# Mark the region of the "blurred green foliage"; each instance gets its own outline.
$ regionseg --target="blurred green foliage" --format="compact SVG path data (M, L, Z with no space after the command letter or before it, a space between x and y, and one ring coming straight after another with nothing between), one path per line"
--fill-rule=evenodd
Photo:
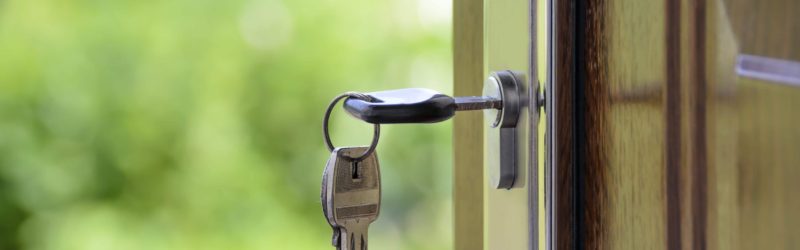
M323 109L334 96L347 90L368 91L416 86L450 92L450 2L446 0L348 0L224 0L117 0L0 0L0 249L330 249L330 230L320 210L319 193L322 170L329 154L323 144L320 126ZM446 249L452 246L450 124L384 126L379 151L384 182L381 216L370 229L370 246L374 249ZM339 145L363 145L369 142L371 126L354 120L337 108L332 121L333 140Z

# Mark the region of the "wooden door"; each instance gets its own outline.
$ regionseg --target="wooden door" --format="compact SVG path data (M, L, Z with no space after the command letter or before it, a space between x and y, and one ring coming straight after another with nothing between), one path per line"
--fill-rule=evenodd
M496 66L521 67L527 57L529 78L546 84L546 108L539 127L546 136L528 133L534 141L529 145L528 188L524 196L488 190L483 176L481 128L484 124L480 113L462 114L456 117L454 133L455 171L455 249L800 249L800 143L800 14L800 2L792 0L475 0L454 0L454 83L456 95L479 95L484 76ZM494 50L489 43L501 38L518 40L506 43L506 49ZM505 21L506 29L496 29L492 17ZM513 58L508 66L491 58ZM505 36L503 32L524 32L526 26L528 34ZM528 19L520 18L520 7L528 11ZM527 220L528 228L521 226L513 220ZM541 143L543 154L539 157L534 149ZM499 214L490 212L498 207L508 208ZM527 55L507 54L510 49Z
M553 82L550 95L555 99L549 111L558 127L548 128L553 134L551 168L553 175L552 242L557 249L792 249L800 248L800 161L800 89L797 85L800 56L800 2L789 0L675 0L653 1L627 0L554 0Z

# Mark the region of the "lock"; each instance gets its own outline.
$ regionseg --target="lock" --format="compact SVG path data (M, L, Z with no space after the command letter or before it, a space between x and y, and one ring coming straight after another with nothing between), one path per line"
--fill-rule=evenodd
M487 125L484 129L484 164L487 169L490 185L498 189L510 189L513 185L517 175L518 163L517 159L519 152L517 137L517 127L524 96L521 86L523 79L513 72L506 70L491 73L485 82L483 92L484 96L502 100L503 108L498 110L494 109L484 110L484 119Z
M509 189L514 185L514 181L517 177L519 150L517 125L522 111L528 99L523 88L524 79L521 73L505 70L491 73L485 82L482 96L451 97L432 90L420 88L413 88L364 93L369 99L348 98L344 102L344 109L353 116L369 123L378 124L422 123L433 123L447 120L454 116L457 111L484 110L485 130L484 164L488 169L490 186L499 189Z

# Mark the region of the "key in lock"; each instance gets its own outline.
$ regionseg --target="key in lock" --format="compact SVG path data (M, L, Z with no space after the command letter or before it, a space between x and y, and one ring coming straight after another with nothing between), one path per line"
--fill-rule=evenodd
M371 98L367 100L352 98L345 99L344 109L353 116L364 121L375 124L424 123L433 123L447 120L454 116L457 111L484 110L488 128L485 134L485 158L491 186L500 189L509 189L513 187L517 176L519 152L517 130L517 126L523 107L532 106L538 110L543 102L541 95L536 94L535 99L528 98L528 90L522 88L524 79L521 73L506 70L491 73L484 85L483 96L451 97L432 90L420 88L413 88L364 93ZM537 89L531 93L538 93Z

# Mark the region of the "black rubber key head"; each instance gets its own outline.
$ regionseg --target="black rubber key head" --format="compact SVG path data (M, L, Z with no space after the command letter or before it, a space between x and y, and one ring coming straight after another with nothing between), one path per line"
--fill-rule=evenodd
M387 124L408 123L433 123L443 121L452 117L456 111L456 106L454 98L429 89L417 88L402 89L367 93L364 93L375 99L371 102L351 98L345 99L344 106L345 110L355 117L369 123Z

